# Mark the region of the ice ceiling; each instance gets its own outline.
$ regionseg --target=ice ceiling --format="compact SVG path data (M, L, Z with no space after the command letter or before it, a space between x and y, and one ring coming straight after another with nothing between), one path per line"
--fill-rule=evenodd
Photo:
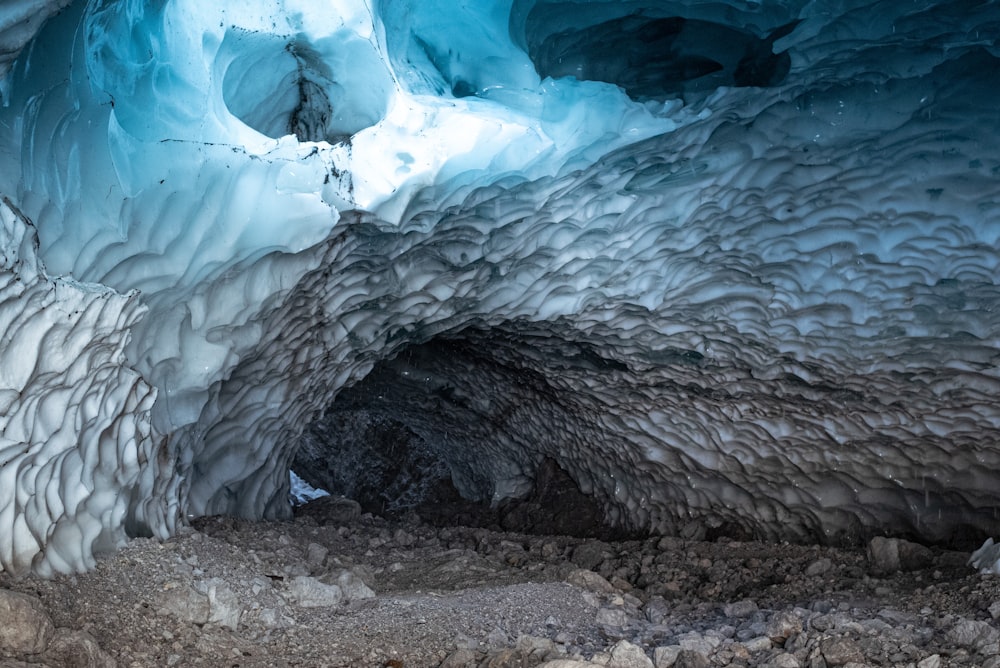
M216 513L275 518L288 515L288 475L309 425L332 413L405 426L465 497L493 501L525 493L543 459L553 459L624 528L669 533L707 526L754 538L844 542L891 531L937 541L1000 530L1000 87L1000 3L963 1L656 1L256 0L240 2L97 0L67 3L21 0L0 8L4 106L0 116L0 567L48 574L88 568L95 555L137 535L169 536L189 516Z

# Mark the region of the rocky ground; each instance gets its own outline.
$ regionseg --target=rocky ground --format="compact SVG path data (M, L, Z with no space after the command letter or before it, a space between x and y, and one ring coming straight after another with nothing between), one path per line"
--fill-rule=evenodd
M399 668L430 666L509 668L606 666L616 668L907 666L918 668L953 666L1000 667L1000 577L980 575L966 565L968 553L933 551L900 541L878 539L867 551L718 540L710 543L662 537L620 542L428 525L414 515L396 522L361 513L356 504L327 498L308 504L294 522L254 523L228 518L205 518L166 543L139 539L118 553L102 558L92 573L46 581L0 574L0 658L0 668L23 666L363 666Z

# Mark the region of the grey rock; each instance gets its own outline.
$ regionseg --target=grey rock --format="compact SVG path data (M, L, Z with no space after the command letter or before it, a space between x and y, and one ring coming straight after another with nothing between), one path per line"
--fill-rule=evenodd
M299 576L292 579L288 586L290 594L299 606L308 608L337 606L344 600L343 590L337 585L330 585L308 576Z
M476 652L469 649L458 649L447 657L440 665L439 668L465 668L478 665L478 658Z
M628 624L628 617L624 610L620 608L602 608L597 612L596 621L599 625L622 628Z
M116 668L117 662L101 648L96 640L88 632L59 628L50 642L42 657L46 663L64 668Z
M1000 640L1000 632L987 622L974 620L960 619L947 634L949 640L957 645L977 649L996 643Z
M607 664L608 668L654 668L654 664L640 647L625 640L620 640L610 649L611 661Z
M917 662L917 668L940 668L941 664L941 657L937 654L933 654Z
M797 616L789 612L780 612L773 615L767 624L766 629L766 634L775 644L782 645L789 637L802 631L802 622Z
M707 656L700 652L693 650L681 650L673 664L673 668L709 668L711 664Z
M895 538L874 537L870 542L868 548L868 554L869 566L873 573L883 575L902 571L906 572L929 567L933 562L933 553L927 548L918 544Z
M201 625L208 622L210 611L210 604L208 596L187 585L172 587L162 592L156 597L155 604L157 611L161 614L172 616L184 622Z
M659 596L655 596L648 601L643 608L644 615L649 622L653 624L661 624L670 615L670 606L664 598Z
M591 570L595 569L608 558L613 556L613 552L609 545L600 541L588 541L575 548L572 553L571 561L581 568Z
M864 662L864 654L855 642L848 638L841 637L828 639L821 642L820 647L821 652L828 666L842 666L852 662L859 663Z
M615 587L602 576L590 570L582 569L574 569L566 578L566 582L573 584L593 592L611 594L617 593Z
M825 574L831 570L833 565L832 561L828 558L823 557L814 561L805 569L805 575L811 577L816 577Z
M237 596L226 582L217 577L206 582L210 609L207 621L232 630L237 631L244 608Z
M757 603L753 600L746 599L727 604L723 607L723 611L726 617L740 619L750 617L759 610Z
M321 570L330 551L326 547L315 543L310 543L307 548L306 560L311 573L315 574Z
M351 570L343 570L337 578L337 585L341 590L346 601L350 602L354 601L374 598L376 594L361 578L358 574Z
M55 627L41 602L36 598L16 592L0 589L0 654L22 655L27 654L36 654L44 651L55 632Z
M745 641L743 644L747 651L751 653L755 653L770 650L773 645L772 641L767 636L758 636Z
M684 650L678 645L672 645L655 648L653 657L655 668L672 668L675 664L679 655Z
M789 653L782 653L773 658L767 665L768 668L800 668L801 664L797 657L793 654Z

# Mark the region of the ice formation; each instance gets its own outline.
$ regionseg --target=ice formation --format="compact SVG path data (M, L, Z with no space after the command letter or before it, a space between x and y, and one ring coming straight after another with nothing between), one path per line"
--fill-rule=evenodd
M495 3L262 0L226 3L89 0L56 14L23 50L4 82L0 127L0 191L4 196L0 276L0 567L46 573L78 570L131 535L169 535L185 517L220 512L276 518L289 513L289 473L307 426L330 414L366 415L406 425L467 498L497 500L527 491L538 463L551 457L623 527L661 532L716 530L768 539L849 541L888 531L935 541L998 530L1000 343L1000 132L996 3L875 1L811 2L509 0ZM24 42L18 16L0 14L1 35L12 53ZM41 2L30 29L61 6Z

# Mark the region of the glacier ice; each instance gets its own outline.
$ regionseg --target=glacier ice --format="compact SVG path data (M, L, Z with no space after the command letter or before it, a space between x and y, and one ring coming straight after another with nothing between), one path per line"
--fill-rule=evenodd
M606 506L609 520L632 529L674 532L692 521L748 537L838 542L889 530L935 541L997 530L1000 250L1000 96L991 80L1000 56L991 38L1000 7L946 2L734 3L512 0L494 3L333 1L321 8L301 0L219 3L92 0L74 3L47 21L4 79L0 127L0 193L4 194L0 307L0 567L45 572L80 570L130 535L169 535L186 516L225 512L250 517L287 517L290 473L305 428L329 410L365 411L405 425L436 455L463 496L494 501L527 491L538 463L550 457ZM40 23L65 3L14 3ZM23 45L13 20L0 13L4 44Z

